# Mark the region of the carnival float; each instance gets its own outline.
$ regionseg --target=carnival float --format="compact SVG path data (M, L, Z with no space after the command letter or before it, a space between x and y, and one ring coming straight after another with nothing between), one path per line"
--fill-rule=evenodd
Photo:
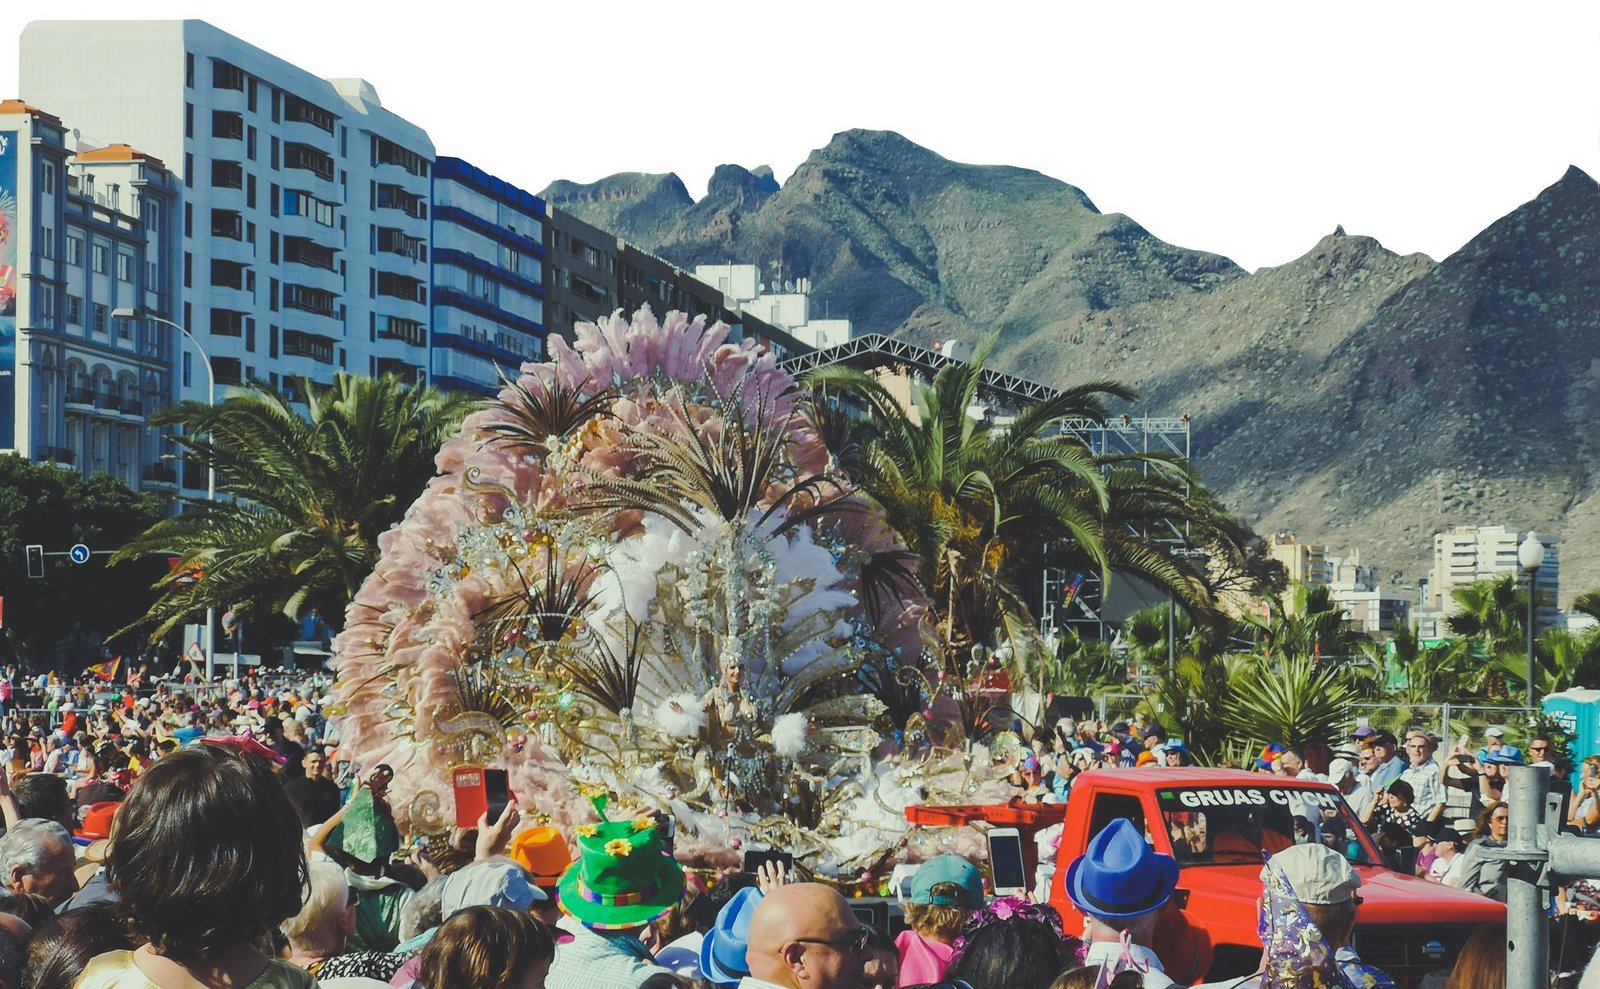
M585 793L610 792L618 804L671 814L677 821L676 854L685 864L715 867L736 862L742 847L785 848L811 871L849 883L875 883L894 861L933 854L957 838L914 833L904 815L910 804L985 802L1011 794L989 752L925 709L904 717L879 699L883 684L912 685L931 704L942 645L904 544L841 473L795 380L756 341L728 342L728 327L642 309L632 317L577 325L573 343L549 337L549 361L528 364L439 451L436 476L399 525L380 538L381 560L348 609L345 630L334 643L341 744L362 766L391 765L396 814L415 832L445 827L453 767L503 765L523 809L566 829L587 822Z

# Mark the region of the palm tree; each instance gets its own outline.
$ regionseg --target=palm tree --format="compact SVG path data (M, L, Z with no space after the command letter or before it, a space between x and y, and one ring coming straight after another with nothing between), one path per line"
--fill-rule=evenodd
M222 500L190 503L182 515L162 520L125 545L111 558L114 564L156 553L177 557L179 563L156 586L162 596L133 627L149 627L152 642L205 608L243 608L250 613L279 612L293 619L313 609L334 622L377 561L377 536L396 523L435 472L434 455L474 402L466 396L409 384L390 374L374 379L339 373L331 385L303 383L304 414L284 395L257 381L215 405L186 401L153 417L155 425L183 427L171 437L185 450L185 459L216 469Z
M1269 618L1265 621L1247 620L1255 632L1264 656L1271 658L1297 657L1320 661L1324 659L1342 661L1360 657L1358 642L1362 637L1347 624L1344 609L1332 599L1330 588L1325 586L1300 584L1293 587L1291 603L1287 605L1276 597L1268 597Z
M979 385L989 348L985 343L971 363L945 365L930 383L913 385L908 409L874 377L846 367L820 368L807 378L819 427L843 470L876 502L919 560L919 577L939 611L950 654L964 654L966 645L1026 635L1033 623L1019 588L1045 561L1043 547L1054 546L1048 564L1104 576L1114 572L1140 578L1174 594L1183 606L1203 610L1211 604L1204 584L1160 539L1157 527L1165 519L1192 518L1208 532L1222 531L1226 515L1203 490L1187 464L1164 455L1098 455L1061 427L1065 419L1105 420L1107 398L1132 398L1127 389L1106 381L1069 388L1026 408L1004 426L976 418L968 411L980 402Z

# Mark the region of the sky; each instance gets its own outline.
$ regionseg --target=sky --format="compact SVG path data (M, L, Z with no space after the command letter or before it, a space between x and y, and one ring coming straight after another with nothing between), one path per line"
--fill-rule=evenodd
M71 18L198 17L324 77L361 76L374 84L386 107L428 129L439 154L455 155L536 193L557 177L588 182L618 171L676 172L698 197L716 164L771 165L781 181L836 132L854 128L891 129L950 159L1035 169L1081 188L1103 212L1124 212L1165 241L1226 255L1249 269L1287 263L1335 228L1376 237L1392 250L1441 259L1576 165L1600 179L1600 3L1271 2L1149 3L1132 0L946 5L879 0L807 2L533 3L243 3L79 0L66 8ZM21 18L8 18L14 37L0 52L0 95L15 95Z

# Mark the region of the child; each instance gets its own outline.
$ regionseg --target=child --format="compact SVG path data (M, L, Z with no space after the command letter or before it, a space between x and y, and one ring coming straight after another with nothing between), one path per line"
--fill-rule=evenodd
M267 760L245 755L229 744L187 747L151 765L140 777L116 817L108 862L110 882L120 897L117 913L141 947L98 955L86 968L75 989L198 989L203 986L248 986L252 989L310 989L317 983L309 974L262 951L267 934L299 911L308 883L299 816Z

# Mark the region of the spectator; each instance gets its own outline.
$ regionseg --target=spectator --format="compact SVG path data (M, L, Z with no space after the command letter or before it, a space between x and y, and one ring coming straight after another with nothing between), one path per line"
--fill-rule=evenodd
M755 912L764 897L762 891L755 887L744 887L736 892L719 911L714 924L700 942L699 969L702 979L714 985L728 987L737 986L741 980L750 974L746 957L750 925Z
M1580 764L1581 779L1570 800L1569 823L1572 828L1582 834L1594 834L1600 831L1600 756L1588 756Z
M30 773L15 781L11 789L17 805L18 818L38 818L53 821L70 831L78 826L74 803L68 796L65 780L58 776L39 773Z
M1195 761L1183 741L1174 739L1167 742L1163 748L1165 766L1175 768L1193 766Z
M75 989L103 989L130 984L180 985L229 983L261 989L311 989L316 980L291 964L265 955L258 947L267 933L298 912L308 876L297 814L269 765L229 745L203 745L182 749L148 768L119 813L108 862L118 898L117 914L142 947L100 955L89 964Z
M0 839L0 883L11 893L39 893L54 907L67 900L78 888L75 872L75 854L70 832L58 822L28 817L16 823Z
M133 949L136 945L116 916L110 902L65 912L52 922L38 929L27 942L20 989L72 989L88 962L97 955L110 951Z
M1305 759L1304 750L1296 745L1284 749L1279 758L1285 775L1292 778L1316 781L1322 781L1321 777L1308 767Z
M1476 836L1463 854L1466 860L1461 866L1457 881L1449 884L1504 902L1506 898L1505 863L1482 855L1482 850L1505 848L1508 835L1508 807L1502 803L1490 805L1480 816Z
M341 805L341 794L338 786L326 774L327 758L319 749L311 748L306 750L301 762L303 771L301 775L286 781L285 788L300 813L306 826L311 827L320 825L337 813Z
M500 907L476 906L459 911L447 919L423 953L419 985L424 989L544 989L555 953L555 945L546 929L526 913Z
M1403 779L1395 779L1380 796L1369 820L1382 848L1393 853L1393 865L1400 872L1414 872L1418 851L1429 843L1428 837L1436 828L1435 824L1423 818L1414 805L1411 786Z
M686 881L680 866L665 853L657 825L650 817L633 821L608 821L578 828L578 859L564 874L558 888L561 905L568 914L561 926L573 939L558 946L548 979L552 989L635 989L646 977L667 970L657 965L639 937L645 927L680 902ZM858 962L854 977L861 976Z
M1427 820L1437 820L1444 809L1445 797L1442 782L1442 769L1434 756L1437 746L1432 737L1419 730L1414 730L1406 735L1405 752L1408 764L1399 777L1409 784L1413 792L1412 804L1420 815Z
M269 748L278 754L284 768L283 773L286 779L295 779L304 775L305 771L302 764L305 754L303 746L285 736L282 720L276 716L270 716L265 719L263 730Z
M1174 983L1163 974L1161 962L1151 947L1158 911L1171 897L1179 876L1176 860L1153 851L1137 828L1125 819L1117 819L1093 838L1084 852L1068 868L1064 882L1069 900L1086 916L1086 933L1089 944L1084 964L1109 966L1112 974L1132 966L1145 973L1145 984L1151 989L1164 989Z
M1062 972L1082 965L1084 946L1078 939L1065 937L1060 916L1051 906L1032 904L1016 898L1004 896L972 915L956 944L948 974L949 984L966 984L978 989L1047 989Z
M1520 752L1513 751L1509 755L1506 747L1494 752L1481 764L1480 785L1480 800L1484 805L1503 802L1505 786L1509 778L1508 767L1522 764Z
M1399 757L1397 740L1392 733L1380 731L1367 739L1363 751L1368 754L1368 779L1375 790L1381 790L1400 777L1405 768L1405 762Z
M1444 828L1433 839L1434 858L1428 869L1427 878L1431 881L1452 886L1459 885L1451 880L1460 875L1466 860L1462 853L1466 843L1460 834L1452 829Z
M1343 854L1323 845L1298 845L1272 857L1261 872L1265 895L1262 901L1265 985L1317 985L1315 978L1325 972L1329 978L1319 984L1336 985L1342 981L1357 987L1394 987L1394 983L1385 973L1363 964L1350 943L1360 902L1356 892L1363 880Z
M1366 819L1370 814L1374 796L1372 789L1364 774L1359 773L1350 761L1343 759L1335 759L1329 766L1328 779L1342 794L1346 803L1359 818Z
M1521 751L1515 746L1505 742L1505 730L1498 726L1492 726L1485 730L1485 746L1478 750L1477 760L1480 764L1489 762L1491 755L1497 754L1503 757L1505 764L1522 764L1523 759Z
M751 974L740 981L740 989L861 989L864 969L869 953L871 930L859 923L845 899L830 887L814 883L800 883L776 887L767 893L751 921L747 958Z
M1470 753L1456 752L1446 760L1441 775L1441 781L1444 792L1445 807L1440 819L1453 827L1470 826L1482 809L1480 793L1481 789L1480 771L1476 758Z
M969 861L956 855L942 854L922 863L913 875L908 897L902 906L908 926L895 940L899 958L900 985L941 982L949 965L954 943L969 916L984 903L982 875Z
M1505 924L1489 924L1478 927L1463 946L1446 984L1446 989L1503 989L1507 981L1507 932Z
M13 915L0 913L0 989L15 989L20 986L26 945L31 933L29 926L25 921Z
M288 941L291 954L289 960L314 976L321 977L320 969L329 959L343 953L346 943L354 930L358 895L350 888L342 868L330 861L314 861L308 865L309 881L306 901L297 915L283 922L280 928Z

